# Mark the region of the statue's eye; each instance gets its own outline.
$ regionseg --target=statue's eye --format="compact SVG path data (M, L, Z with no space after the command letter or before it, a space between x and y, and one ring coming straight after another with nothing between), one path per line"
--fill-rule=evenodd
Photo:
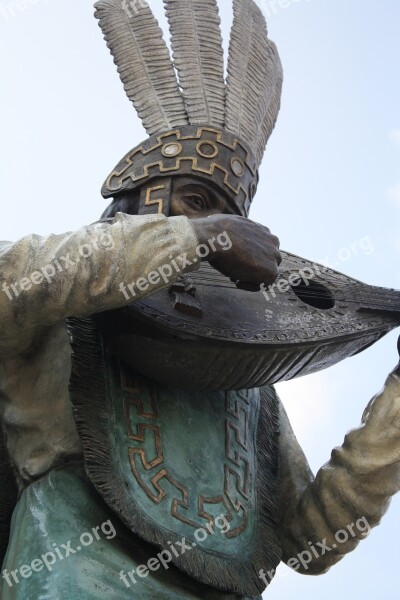
M185 196L185 200L189 202L197 208L199 209L203 209L207 207L207 204L203 196L199 194L191 193L186 195Z

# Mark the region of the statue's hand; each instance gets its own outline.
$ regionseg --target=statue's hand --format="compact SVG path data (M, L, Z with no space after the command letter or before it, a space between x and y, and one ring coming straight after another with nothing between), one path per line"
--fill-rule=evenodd
M400 361L387 379L383 390L371 400L364 413L363 420L367 428L375 431L375 433L380 432L379 438L383 445L389 447L391 441L400 440ZM398 343L398 349L400 354L400 337Z
M278 275L278 268L281 262L281 256L279 250L279 239L266 227L239 216L222 214L191 220L200 243L210 246L210 240L214 238L214 245L216 249L207 257L208 262L222 273L235 282L240 281L258 286L262 283L270 285L275 281ZM227 233L231 242L231 247L215 244L215 239L223 232Z

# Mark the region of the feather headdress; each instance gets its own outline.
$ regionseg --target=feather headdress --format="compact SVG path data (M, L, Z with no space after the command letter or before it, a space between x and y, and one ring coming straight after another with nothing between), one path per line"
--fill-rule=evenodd
M239 206L239 213L246 214L256 189L257 173L266 145L275 125L279 110L283 76L279 55L274 44L268 38L266 22L260 9L253 0L233 0L234 17L229 50L228 76L225 82L223 49L217 0L163 0L171 34L172 58L163 37L161 30L146 0L99 0L96 4L96 15L128 96L138 113L151 140L131 152L121 161L104 186L103 195L108 197L143 185L156 169L150 169L160 160L158 176L170 177L173 169L175 175L190 173L198 177L203 173L230 190ZM199 167L198 162L208 162Z

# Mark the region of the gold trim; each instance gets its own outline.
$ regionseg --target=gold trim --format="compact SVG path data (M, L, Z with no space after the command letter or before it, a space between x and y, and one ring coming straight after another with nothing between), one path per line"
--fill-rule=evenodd
M150 197L153 192L165 189L165 185L159 185L161 186L149 187L146 192L146 196L145 205L148 206L153 206L157 204L158 204L158 214L163 214L163 206L164 202L163 199L153 199L152 201Z
M172 517L196 529L205 526L187 515L192 505L191 491L182 483L178 481L166 467L160 423L148 424L143 422L143 418L149 418L149 413L144 410L139 381L134 387L135 393L132 398L131 381L128 388L124 388L125 378L121 377L122 389L124 396L126 426L129 441L141 444L141 446L128 446L128 456L132 473L143 492L154 504L159 505L164 501L171 502L169 511ZM226 412L225 425L225 460L222 492L219 496L207 497L200 494L197 498L197 517L206 520L210 526L214 525L215 517L206 510L207 506L221 506L224 511L225 518L232 524L231 530L225 534L227 539L235 538L244 532L248 526L249 506L252 495L252 473L248 458L249 452L249 417L250 405L248 396L237 393L227 392L225 396L225 408ZM158 400L156 394L151 393L152 412L158 416ZM153 434L153 447L150 456L144 446L149 437L149 431ZM166 481L182 495L180 500L175 493L161 486ZM138 409L135 420L129 410L133 404ZM234 431L235 435L231 435L230 431ZM157 473L153 473L157 467Z
M176 164L170 167L165 167L162 161L156 161L143 166L143 173L138 176L134 176L133 174L127 175L123 178L130 178L135 183L149 177L149 170L154 167L158 166L160 173L166 173L179 171L181 167L181 162L186 161L192 161L192 171L201 173L212 176L216 169L220 171L224 174L224 183L235 195L239 195L240 191L244 192L246 199L248 196L248 191L240 182L237 188L233 187L229 182L229 178L231 178L232 174L219 164L212 162L209 169L203 169L198 166L198 158L192 157L182 157L177 159ZM116 192L123 188L123 179L119 179L119 183L118 187L111 187L109 180L112 178L122 175L122 171L121 173L113 173L108 180L107 187L110 192Z
M234 152L239 146L245 152L248 158L251 157L250 151L237 139L234 140L232 145L226 142L222 138L223 132L215 129L202 127L197 130L197 135L183 136L180 130L175 130L156 136L157 143L147 149L142 145L130 151L119 164L126 162L126 164L121 171L114 170L108 178L105 185L110 192L114 192L119 191L122 187L116 188L111 187L110 183L111 179L121 177L133 164L133 160L136 155L140 153L145 156L162 147L166 143L165 140L174 136L176 142L188 140L192 140L201 139L203 132L207 132L216 134L216 142L229 149ZM257 169L247 160L246 165L250 171L254 178L257 173ZM148 166L153 166L159 163L153 163ZM141 178L135 178L133 181L139 180ZM171 139L170 143L174 143Z

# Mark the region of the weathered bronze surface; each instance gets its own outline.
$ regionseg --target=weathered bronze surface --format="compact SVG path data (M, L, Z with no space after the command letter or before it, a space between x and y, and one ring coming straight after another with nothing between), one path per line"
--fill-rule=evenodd
M171 31L172 58L159 26L146 1L99 0L95 11L128 95L151 137L126 155L105 182L103 196L114 199L100 222L60 236L29 236L13 244L0 241L0 272L3 282L0 311L4 319L0 338L2 433L0 437L0 553L6 550L0 587L1 600L124 600L132 597L142 600L259 600L282 560L303 574L322 574L352 550L385 513L390 497L400 490L400 366L390 375L382 392L367 406L360 428L351 431L314 478L272 383L315 372L363 350L400 324L400 292L365 285L337 272L288 253L279 254L279 241L267 228L246 218L258 184L258 168L278 115L283 74L276 46L269 40L263 13L253 0L233 0L234 16L225 82L222 41L216 0L163 0ZM138 293L134 303L120 292L132 282L175 260L176 255L185 258L186 266ZM54 278L39 288L33 280L62 253L79 258L66 273L54 270ZM113 243L84 257L80 249L105 238ZM35 557L52 558L52 568L35 570ZM13 299L8 281L29 281ZM229 234L232 244L220 251L210 244ZM352 526L352 538L338 544L337 533ZM314 549L323 541L331 550L318 556ZM72 557L60 555L60 548L71 549ZM199 269L201 246L208 250ZM20 581L10 581L20 569ZM16 502L9 537L10 516Z

